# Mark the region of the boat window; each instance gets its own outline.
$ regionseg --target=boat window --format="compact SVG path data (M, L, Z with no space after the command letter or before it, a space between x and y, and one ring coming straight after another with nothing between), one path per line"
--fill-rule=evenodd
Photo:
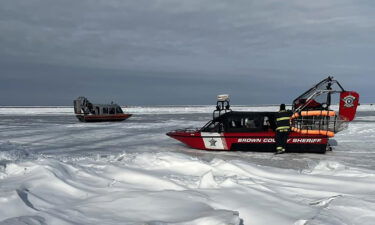
M271 131L276 129L276 120L274 115L268 115L270 116L265 116L263 119L263 130L267 131Z
M250 128L254 129L252 128L257 128L257 127L256 123L254 119L247 118L243 119L243 120L246 128Z
M223 130L223 128L222 123L221 123L217 121L216 122L212 122L205 126L202 130L204 132L222 132Z
M228 118L228 132L250 132L261 131L263 128L262 124L263 120L263 117L254 117L246 116L242 117Z
M262 126L264 131L269 131L273 130L273 127L271 122L272 120L268 117L270 116L265 116L263 117L263 121Z
M103 114L108 114L108 108L105 108L104 106L103 110Z
M116 113L119 114L123 113L123 112L121 108L122 107L117 107L116 109Z
M111 107L113 108L109 108L109 114L115 114L115 108Z

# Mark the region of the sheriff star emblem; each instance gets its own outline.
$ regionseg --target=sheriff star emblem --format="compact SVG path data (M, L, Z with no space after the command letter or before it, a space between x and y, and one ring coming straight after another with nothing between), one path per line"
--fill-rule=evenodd
M209 142L210 142L210 146L216 146L216 142L218 142L212 138Z

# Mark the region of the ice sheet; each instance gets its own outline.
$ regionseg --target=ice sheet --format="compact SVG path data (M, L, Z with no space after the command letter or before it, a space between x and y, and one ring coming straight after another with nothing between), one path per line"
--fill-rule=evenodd
M134 116L121 123L80 123L72 114L71 108L1 108L0 113L0 224L187 224L247 224L373 224L375 213L375 113L370 106L363 107L349 129L338 134L335 139L340 143L333 151L326 154L287 154L274 156L270 153L230 152L207 152L190 149L165 135L171 129L202 126L210 119L212 106L194 107L134 107ZM276 110L276 106L258 107L241 106L240 109L265 111Z

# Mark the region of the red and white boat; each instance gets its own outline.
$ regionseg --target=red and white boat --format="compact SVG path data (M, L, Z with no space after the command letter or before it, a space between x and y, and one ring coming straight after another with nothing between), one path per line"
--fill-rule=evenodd
M114 103L108 104L92 104L87 98L83 97L78 97L74 102L74 108L75 114L78 120L82 122L112 122L123 121L133 115L124 113L120 106Z
M353 91L345 91L339 83L331 77L328 77L304 93L293 101L291 123L291 131L287 143L287 152L306 153L324 153L331 148L328 140L333 137L336 133L345 129L348 123L354 119L359 99L359 94ZM213 119L200 129L187 129L168 132L167 135L195 149L208 150L247 151L272 152L275 151L275 132L276 124L275 119L278 112L235 112L230 109L229 96L225 95L219 95L216 108L213 114ZM337 113L330 109L332 94L340 94L339 112Z

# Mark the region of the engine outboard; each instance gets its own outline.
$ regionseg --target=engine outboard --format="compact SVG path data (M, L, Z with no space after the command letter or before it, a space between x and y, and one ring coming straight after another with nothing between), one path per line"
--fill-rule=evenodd
M74 108L75 114L89 114L93 112L93 104L86 98L82 96L80 96L73 102L74 104Z
M319 134L331 137L333 137L335 133L342 131L348 127L348 122L352 121L355 118L357 107L359 103L359 93L352 91L346 91L337 80L334 80L333 77L328 77L317 84L304 93L293 101L293 115L291 118L291 126L293 131L303 134ZM338 114L334 111L330 109L333 94L339 94L339 112Z

